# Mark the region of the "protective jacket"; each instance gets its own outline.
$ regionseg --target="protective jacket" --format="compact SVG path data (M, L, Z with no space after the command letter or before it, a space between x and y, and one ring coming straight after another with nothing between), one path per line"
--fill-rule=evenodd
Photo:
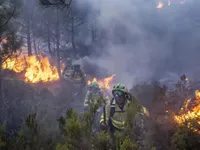
M121 110L119 106L116 103L115 99L113 98L110 103L107 103L106 107L105 105L105 110L101 116L100 123L102 125L108 125L111 131L114 131L114 128L118 130L124 130L125 128L125 121L126 123L128 109L134 109L130 106L134 105L131 101L127 99L123 108L123 110ZM134 108L136 108L138 109L138 113L140 113L142 115L149 115L148 112L144 106L140 105Z
M84 106L85 109L89 107L90 104L94 104L101 103L99 104L107 103L109 101L109 97L105 95L106 94L102 91L104 90L99 89L98 91L94 92L90 90L88 90L85 97Z

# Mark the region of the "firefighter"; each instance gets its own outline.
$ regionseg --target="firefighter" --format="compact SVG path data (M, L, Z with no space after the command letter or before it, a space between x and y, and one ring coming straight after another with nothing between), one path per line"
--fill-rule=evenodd
M84 82L86 74L85 76L85 73L83 71L83 69L82 71L79 64L75 64L73 68L75 69L73 69L72 78L75 80L79 80L83 82Z
M120 131L118 132L124 131L126 123L128 109L131 110L131 106L137 106L134 108L136 108L138 113L136 113L141 115L139 116L149 116L149 114L146 108L141 105L139 105L136 101L133 96L130 95L130 93L128 93L128 89L122 84L120 83L116 85L114 85L112 91L113 97L111 101L106 105L100 120L100 125L102 129L109 129L109 130L111 137L111 144L114 145L114 132L116 131ZM140 124L140 126L143 126L143 124ZM142 121L141 121L142 123L144 122Z
M94 105L92 106L97 105L94 107L100 108L98 107L102 106L102 104L107 103L109 101L109 97L107 95L106 97L103 90L99 88L99 84L96 82L92 82L89 87L89 89L86 94L84 104L84 110L87 111L90 109L90 106Z
M71 77L71 76L73 72L74 66L73 68L72 60L69 58L67 58L66 65L63 71L63 76L66 77Z

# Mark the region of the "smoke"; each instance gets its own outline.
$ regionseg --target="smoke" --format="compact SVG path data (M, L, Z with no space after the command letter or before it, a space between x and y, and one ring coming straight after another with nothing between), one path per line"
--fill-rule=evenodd
M90 58L90 62L95 63L108 70L110 74L115 73L118 81L125 83L129 88L134 83L155 79L168 78L168 74L173 73L179 76L183 73L189 74L196 67L198 67L199 61L196 55L200 53L197 50L197 44L193 42L200 39L195 29L198 28L194 23L195 17L192 15L196 13L192 2L183 4L172 2L170 7L162 9L157 9L156 5L153 1L149 2L142 0L128 0L124 1L118 0L86 0L80 2L80 6L84 6L85 3L89 4L93 10L93 13L96 13L98 25L106 31L106 39L102 49L101 48L102 55L97 58Z
M150 3L144 3L144 1L136 2L138 1L128 0L124 1L118 0L100 0L94 1L86 0L92 7L94 12L97 12L97 19L98 25L105 30L106 34L106 41L101 51L104 53L98 58L90 58L90 63L95 63L109 71L110 74L116 74L117 81L124 83L130 88L132 87L133 83L142 82L140 81L149 80L153 77L158 66L160 61L164 60L169 55L169 51L165 48L167 43L162 40L158 39L152 34L145 30L143 19L144 19L143 15L147 15L151 17L155 11L152 11L152 8L156 9L155 6ZM149 21L150 26L153 21L146 16ZM81 4L82 4L86 1L82 1Z
M89 24L95 21L97 28L103 29L98 31L98 36L103 37L103 41L98 41L102 45L96 48L101 54L97 57L92 57L88 58L89 62L97 65L101 68L103 73L106 69L109 75L116 74L117 82L121 82L126 84L129 87L139 82L148 81L154 79L168 78L168 74L172 73L178 76L185 72L186 75L195 76L191 74L199 72L197 68L200 63L198 60L198 42L200 38L198 31L198 25L195 20L199 17L196 12L198 12L197 2L191 1L187 1L183 4L176 0L172 1L170 7L167 6L162 9L156 9L157 2L153 0L152 1L142 0L128 0L124 1L120 0L76 0L78 1L79 8L84 14L85 10L89 11L88 16ZM79 38L83 40L89 38L85 36L85 31L82 31L84 38ZM166 0L166 5L168 1Z

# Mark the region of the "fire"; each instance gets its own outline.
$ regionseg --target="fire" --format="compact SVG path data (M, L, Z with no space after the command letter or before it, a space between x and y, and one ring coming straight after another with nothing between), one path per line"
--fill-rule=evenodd
M100 88L107 89L105 90L109 90L112 88L110 86L112 81L113 81L114 76L115 78L115 73L114 75L108 77L101 80L97 80L96 78L92 78L94 79L90 81L89 79L88 84L89 85L93 82L98 82Z
M16 57L18 58L13 57L6 59L6 61L2 64L2 68L12 70L19 73L24 71L25 73L25 82L37 83L40 82L47 82L57 80L59 79L59 77L57 69L55 66L51 66L48 57L38 56L39 60L34 54L33 56L23 57Z
M4 44L7 44L8 40L7 42L7 39L3 39L0 41Z
M194 131L199 133L200 131L194 127L193 126L190 122L191 120L195 120L199 126L200 124L200 90L196 90L195 93L195 99L192 105L192 107L190 110L188 107L189 103L190 105L191 99L187 100L184 105L181 109L181 114L179 115L175 115L174 118L175 122L179 125L188 125L186 126Z
M162 2L158 2L157 8L163 8L164 4Z
M15 57L9 57L11 58L7 58L5 62L3 62L2 67L4 69L12 70L18 73L23 71L25 68L25 59L22 57L19 58Z
M162 1L159 1L156 7L159 9L164 7L165 5L166 4ZM173 1L167 0L169 1L165 0L168 2L166 2L168 6L171 6L171 1L173 4ZM183 0L179 0L180 5L181 4L184 4L186 2Z
M43 57L39 62L36 57L37 56L32 56L27 58L27 67L25 75L25 81L28 82L37 83L43 81L41 82L46 82L56 80L60 79L59 78L58 72L56 67L55 66L51 66L49 61L48 57Z

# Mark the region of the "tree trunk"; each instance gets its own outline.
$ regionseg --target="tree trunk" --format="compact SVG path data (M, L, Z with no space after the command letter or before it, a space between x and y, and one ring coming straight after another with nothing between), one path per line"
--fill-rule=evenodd
M35 55L39 55L38 54L36 43L35 37L34 35L33 42L33 43Z
M60 61L60 57L59 48L60 42L59 27L59 19L58 6L57 5L57 10L56 14L57 12L56 23L56 45L57 59L57 66L58 70L59 78L61 78L61 72Z
M47 29L48 31L47 32L48 36L47 34L47 39L48 49L51 56L52 58L53 56L53 54L51 48L51 37L50 28L50 24L48 20Z
M76 48L74 36L74 19L72 15L72 20L71 33L71 40L72 46L75 51L76 54Z
M30 21L28 17L27 19L27 32L26 30L27 38L28 52L28 56L31 56L32 54L32 50L31 47L32 49L31 44L31 40L30 27Z
M2 56L0 56L0 87L2 84ZM0 99L3 99L2 94L3 90L2 92L2 87L0 90Z

